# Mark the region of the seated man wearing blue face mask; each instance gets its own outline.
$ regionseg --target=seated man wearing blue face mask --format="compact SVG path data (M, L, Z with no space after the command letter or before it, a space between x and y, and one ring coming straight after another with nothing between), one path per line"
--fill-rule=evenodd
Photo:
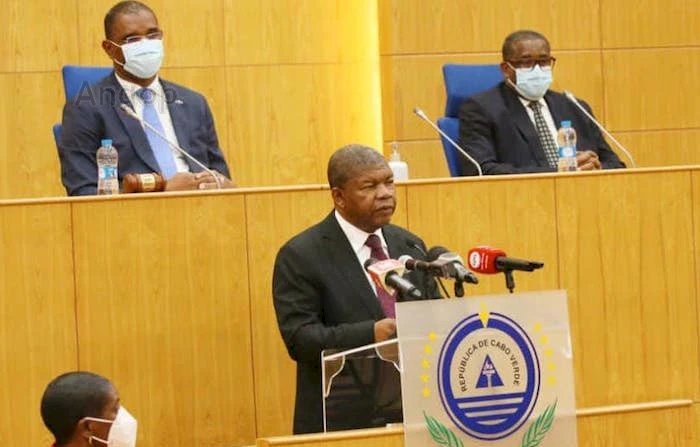
M72 372L58 376L46 387L41 402L41 415L45 425L56 439L52 447L85 447L89 446L132 447L136 446L137 422L120 403L117 392L109 380L99 375L87 372Z
M460 110L459 143L481 166L484 174L512 174L556 171L558 162L557 129L562 121L570 121L577 134L577 161L579 170L591 170L613 168L621 168L625 166L611 149L593 123L563 95L549 89L556 59L550 55L550 44L544 36L534 31L523 30L512 33L505 39L502 50L501 70L505 79L498 86L473 96L464 102ZM462 172L467 175L477 175L476 168L464 159L460 159ZM579 102L590 112L590 108L584 101Z
M62 129L59 147L63 183L69 195L84 195L97 194L97 173L96 152L103 139L111 139L118 153L118 175L120 183L125 174L133 174L159 172L167 181L166 190L180 190L214 188L218 186L212 175L174 149L161 135L183 148L193 157L215 172L222 186L232 187L228 166L220 149L212 115L205 98L194 91L160 79L158 75L163 58L163 31L159 28L156 16L148 6L137 1L123 1L113 6L104 18L105 39L101 46L113 63L114 72L91 87L83 86L77 96L68 100L63 112ZM159 132L154 131L128 115L121 109L123 103Z

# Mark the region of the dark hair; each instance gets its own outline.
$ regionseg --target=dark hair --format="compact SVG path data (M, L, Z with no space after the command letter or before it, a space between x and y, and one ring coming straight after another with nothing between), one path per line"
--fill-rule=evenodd
M523 40L543 40L546 44L548 51L550 47L549 42L545 36L538 32L531 30L518 30L508 35L505 39L502 48L502 57L504 61L511 60L515 51L514 46L516 42Z
M122 1L114 5L107 13L104 18L104 25L105 39L110 40L111 38L112 27L118 15L123 14L135 14L144 11L150 12L156 18L155 14L152 9L143 3L133 0L129 0L125 1Z
M388 165L382 154L370 147L358 144L350 144L339 149L331 156L328 163L327 174L329 184L331 188L336 187L341 187L360 172L367 169L382 167Z
M77 424L83 417L101 417L109 400L109 395L113 388L109 380L99 375L88 372L70 372L59 376L49 383L42 397L41 404L41 415L44 423L55 438L57 444L61 445L70 441L74 433Z

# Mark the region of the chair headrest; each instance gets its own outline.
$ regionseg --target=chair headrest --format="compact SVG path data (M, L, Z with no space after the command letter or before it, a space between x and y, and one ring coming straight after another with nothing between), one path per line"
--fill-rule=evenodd
M499 84L503 79L499 64L478 65L474 64L445 64L443 67L443 73L447 96L445 116L452 117L458 117L459 109L461 105L466 99L475 94L493 87Z
M64 82L64 91L66 96L66 100L69 100L78 94L84 86L85 83L92 85L99 81L108 75L113 71L112 67L81 66L75 65L65 65L62 69L62 74Z

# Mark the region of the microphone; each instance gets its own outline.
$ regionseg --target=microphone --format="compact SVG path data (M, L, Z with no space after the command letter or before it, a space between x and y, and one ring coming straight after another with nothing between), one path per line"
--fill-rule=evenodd
M478 278L464 266L464 263L462 259L457 253L451 252L444 247L440 246L435 246L428 250L428 257L431 265L441 266L440 267L447 276L444 277L454 279L459 282L464 282L472 284L478 284Z
M506 257L506 253L502 250L487 246L478 246L470 250L468 254L469 265L470 269L478 273L493 274L501 272L524 271L530 272L543 267L543 263L534 261L530 261Z
M483 176L483 173L480 164L473 158L452 139L445 133L431 120L427 116L421 108L415 107L413 110L414 113L432 127L454 147L460 153L470 161L477 169L479 176Z
M585 109L570 91L564 91L564 96L568 99L590 120L609 138L613 141L616 145L627 157L631 161L632 168L636 168L636 164L634 159L629 151L598 121Z
M422 296L421 292L409 281L401 277L405 269L404 265L399 261L392 259L388 259L380 261L375 258L369 258L364 264L364 268L370 275L376 286L384 289L390 294L394 294L394 289L398 290L404 297L418 299Z
M184 156L208 173L213 177L218 189L222 189L221 181L216 173L198 160L192 156L181 147L176 144L161 133L153 126L138 116L134 110L130 106L123 102L120 107L126 114L140 123L155 133L158 137L162 139Z
M474 284L478 284L478 278L472 273L467 270L462 266L460 271L460 264L461 258L455 259L450 259L454 253L447 252L435 261L429 262L414 259L409 255L402 255L399 259L405 266L407 270L415 270L424 271L438 277L449 279L457 279L461 281ZM455 261L459 263L454 264Z

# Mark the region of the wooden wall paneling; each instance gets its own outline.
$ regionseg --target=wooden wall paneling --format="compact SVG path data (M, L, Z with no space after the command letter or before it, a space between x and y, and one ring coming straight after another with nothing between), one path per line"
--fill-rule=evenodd
M216 195L194 194L183 198L157 196L75 203L73 212L76 270L76 286L81 368L98 372L112 379L120 391L122 401L140 421L138 444L147 447L166 445L206 446L251 444L255 437L255 417L251 341L244 197L238 194Z
M615 131L636 130L700 129L700 104L694 95L688 93L695 91L697 80L700 76L700 47L672 49L609 50L603 51L603 73L605 80L605 103L607 127Z
M320 65L288 65L226 68L229 100L229 146L233 152L231 163L235 168L239 185L247 186L326 183L326 165L330 154L340 147L350 143L363 143L381 150L381 132L378 78L371 71L373 64Z
M572 49L597 48L600 41L599 0L588 0L574 3L567 1L535 0L525 4L517 0L506 0L499 3L497 9L492 3L475 0L436 0L428 2L420 0L380 0L379 7L380 23L382 27L380 48L382 55L395 54L424 54L478 52L500 50L503 41L510 32L524 28L537 30L547 36L556 48Z
M423 238L428 246L441 245L459 253L465 260L469 249L479 245L489 245L506 250L509 256L543 261L546 267L533 273L515 273L516 291L547 290L559 288L556 237L556 212L553 180L533 178L494 178L489 181L467 181L463 180L432 185L409 184L407 189L408 199L408 226L410 230ZM507 292L503 275L479 275L480 285L466 287L467 296Z
M602 44L604 48L630 48L684 46L697 46L700 41L700 3L695 0L675 0L671 2L660 0L642 0L633 2L629 0L600 0L602 13L601 20Z
M367 61L377 59L378 38L377 33L376 0L357 0L350 2L339 0L296 0L284 2L273 0L251 1L225 0L225 21L226 65L291 64L311 64Z
M700 164L700 129L679 129L681 130L616 132L615 137L632 153L638 167L671 166ZM611 143L612 148L617 152L619 157L629 166L628 158Z
M421 107L433 121L444 115L446 97L442 70L442 66L447 63L492 64L500 63L502 58L499 53L473 55L441 55L382 57L382 74L384 133L385 141L400 140L432 139L437 137L436 131L413 114L414 107ZM554 74L554 89L568 89L587 101L600 117L603 110L603 93L600 57L598 52L558 52L554 48L553 53L558 59Z
M77 60L78 48L78 31L75 25L78 13L78 0L43 0L39 2L28 2L20 0L5 0L3 4L3 13L0 20L0 73L15 72L34 72L56 70L67 60Z
M586 176L568 176L556 180L560 282L569 293L578 407L582 407L690 397L698 390L698 352L697 311L697 285L693 270L690 175L682 172L628 173Z
M61 115L64 99L59 73L13 73L0 75L0 93L4 99L0 105L0 199L65 195L60 179L60 169L56 145L53 137L52 126L61 121Z
M152 0L146 3L154 12L164 33L164 44L165 48L164 67L187 67L224 66L224 37L223 0L208 0L199 2ZM77 22L79 33L78 37L80 52L79 60L65 60L64 63L79 63L83 65L111 65L110 60L101 47L101 43L105 38L103 21L106 14L112 6L116 4L117 0L99 0L87 2L80 1L80 8Z
M694 246L696 297L697 321L696 327L697 329L697 339L700 340L700 172L696 170L692 174L691 180L693 189L691 195L693 206L694 238ZM700 399L700 379L699 377L694 396L696 404L697 426L700 426ZM697 359L696 365L700 365L700 348ZM698 376L700 376L700 366L698 366Z
M398 142L398 149L402 160L407 162L409 169L409 179L439 178L450 176L441 142L438 140L420 140L418 141L404 141ZM389 142L384 145L384 152L388 158L392 152L391 143Z
M250 252L255 254L249 258L250 279L251 320L252 324L257 432L257 437L292 434L292 426L296 385L296 364L289 356L281 338L273 305L271 284L273 267L278 250L290 238L323 219L333 207L329 190L297 192L281 192L253 194L246 197L248 244Z
M300 435L274 438L257 439L257 447L271 447L275 446L298 447L317 445L322 445L325 447L353 447L370 445L374 447L404 447L404 434L402 429L392 428L382 428L380 429L372 429L354 430L339 432L333 432L321 434Z
M2 260L0 264L0 387L2 394L0 405L0 442L7 445L49 445L54 439L44 427L39 412L41 397L48 383L58 375L78 368L72 255L70 206L66 204L39 204L22 206L0 205L0 245L2 249Z
M234 154L237 148L229 146L228 115L230 110L228 103L225 67L204 67L202 68L182 68L162 69L161 74L164 79L174 82L201 93L206 99L212 112L221 149L225 157L234 180L236 180L236 168L233 164Z
M700 404L690 406L657 410L578 417L577 422L578 445L590 447L605 447L609 446L624 447L632 447L648 445L688 447L696 446L700 441Z

